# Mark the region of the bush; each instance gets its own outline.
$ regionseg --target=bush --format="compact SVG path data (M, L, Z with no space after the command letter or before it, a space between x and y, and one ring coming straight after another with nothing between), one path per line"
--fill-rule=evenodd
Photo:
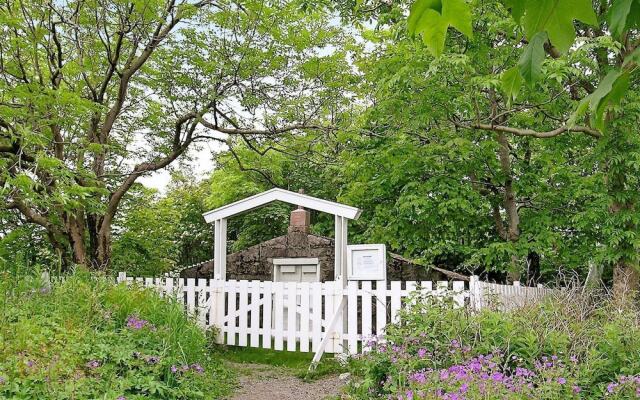
M454 309L451 304L426 298L415 299L416 305L402 313L402 324L390 325L384 342L375 340L370 343L372 352L351 359L350 367L355 378L348 389L351 398L435 399L484 399L489 398L512 399L587 399L640 397L640 312L636 309L618 309L608 300L567 292L558 298L510 312L486 311L474 314L465 309Z
M176 399L219 398L230 390L231 376L218 361L211 359L208 354L205 333L185 315L179 304L161 298L151 290L114 284L110 279L93 277L88 272L78 272L49 287L38 279L26 277L16 281L5 276L0 279L0 367L0 397L23 399L139 399L143 398Z

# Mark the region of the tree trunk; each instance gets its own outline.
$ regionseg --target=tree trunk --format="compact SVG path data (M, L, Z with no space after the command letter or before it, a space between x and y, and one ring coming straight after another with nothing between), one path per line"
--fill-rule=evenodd
M104 221L97 235L97 246L94 259L92 261L92 268L99 270L106 270L110 264L111 252L111 225L106 226Z
M508 242L516 243L519 239L520 235L519 224L520 221L517 207L515 191L513 185L513 180L510 156L510 147L507 135L501 132L497 134L499 146L498 153L502 172L505 178L504 185L504 196L503 203L507 218L507 228L506 233ZM511 258L511 264L507 273L507 279L511 282L521 280L522 269L518 257L514 254Z
M84 224L84 219L81 214L78 216L72 215L68 217L67 230L68 239L70 244L74 263L77 264L86 266L88 261L87 256L85 240L85 234L86 228Z

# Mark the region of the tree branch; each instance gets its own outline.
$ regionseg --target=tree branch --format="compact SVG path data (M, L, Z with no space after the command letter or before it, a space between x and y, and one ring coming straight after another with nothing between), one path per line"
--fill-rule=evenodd
M468 129L476 129L507 133L517 136L527 136L539 138L550 138L558 136L563 133L568 132L574 132L583 133L597 139L601 139L602 135L599 131L585 126L576 126L570 127L566 125L563 125L553 130L540 132L531 129L511 127L510 126L486 124L480 123L473 123L469 125L464 124L452 119L451 121L456 127Z

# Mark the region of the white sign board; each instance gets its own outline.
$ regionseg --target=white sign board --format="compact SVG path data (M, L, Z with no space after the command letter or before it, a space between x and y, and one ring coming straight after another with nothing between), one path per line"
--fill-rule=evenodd
M383 244L364 244L360 245L351 245L347 246L347 276L348 280L386 280L386 246Z

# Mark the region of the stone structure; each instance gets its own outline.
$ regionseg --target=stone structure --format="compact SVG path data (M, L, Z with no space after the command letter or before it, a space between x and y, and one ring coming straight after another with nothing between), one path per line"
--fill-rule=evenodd
M273 280L273 258L318 258L321 282L334 280L334 266L335 254L334 239L316 235L310 233L310 213L301 207L297 209L292 211L287 235L274 238L240 251L227 255L227 279L244 280L257 280L268 281ZM389 253L387 260L387 279L404 281L460 279L460 276L447 276L449 271L430 269L417 265L397 254ZM189 267L180 271L180 277L187 278L214 278L214 264L212 259L201 264Z

